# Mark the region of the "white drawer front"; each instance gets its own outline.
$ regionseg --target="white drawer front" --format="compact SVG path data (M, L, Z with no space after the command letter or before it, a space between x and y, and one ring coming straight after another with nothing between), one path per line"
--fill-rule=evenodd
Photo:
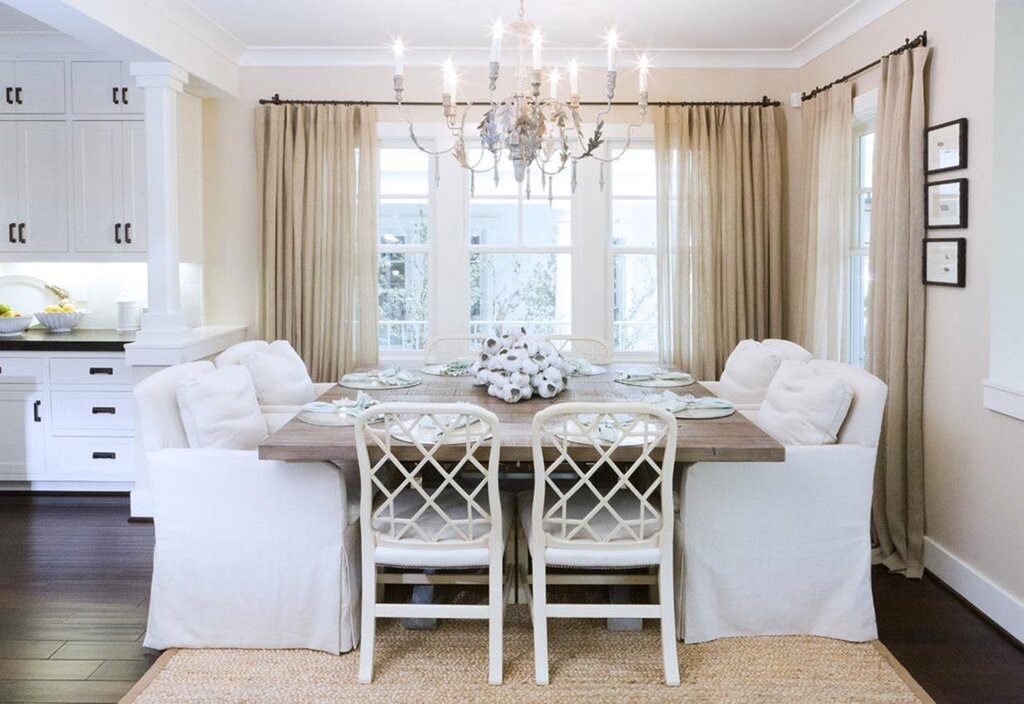
M94 480L134 480L134 440L130 438L56 438L53 443L54 448L58 453L57 464L51 473L52 478Z
M42 359L25 357L0 357L0 384L7 383L34 383L41 382L43 377L43 364Z
M130 369L122 357L100 358L93 358L55 357L50 359L50 380L52 384L132 385Z
M110 431L132 431L134 427L134 401L131 392L55 391L51 393L51 429L55 432L69 432L103 430Z

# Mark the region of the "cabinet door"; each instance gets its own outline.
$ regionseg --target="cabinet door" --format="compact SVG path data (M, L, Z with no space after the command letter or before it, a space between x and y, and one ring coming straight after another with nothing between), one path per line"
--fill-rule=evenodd
M122 63L115 61L76 61L71 63L72 85L72 111L77 114L120 114L122 110L122 89L125 85L122 80Z
M124 247L124 232L122 172L123 127L121 122L107 121L74 122L72 128L75 250L81 252L102 252L121 251Z
M17 122L0 122L0 252L18 251L19 247L16 237L16 224L19 220L18 210Z
M69 243L67 128L64 122L33 121L17 123L18 139L19 222L24 224L25 243L16 251L33 252L67 252Z
M45 471L45 458L44 454L45 434L43 416L46 410L43 406L41 393L34 391L0 391L0 425L4 440L0 450L0 480L20 480L36 478Z
M143 91L136 89L135 78L129 74L129 65L126 61L122 63L123 70L121 84L127 90L122 93L122 112L126 114L144 114L144 108Z
M124 221L128 227L125 243L126 249L136 252L146 252L148 239L146 172L145 129L144 121L122 122L124 132L123 153Z
M0 114L11 114L16 112L16 104L14 101L16 82L13 61L0 61Z
M15 65L16 89L16 109L19 114L59 114L65 112L65 81L63 61L17 61Z

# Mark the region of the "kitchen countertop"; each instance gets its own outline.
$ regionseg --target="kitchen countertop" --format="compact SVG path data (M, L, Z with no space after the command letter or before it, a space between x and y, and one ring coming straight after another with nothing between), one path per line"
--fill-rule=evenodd
M0 351L66 351L89 352L123 352L125 345L134 341L136 332L123 332L107 329L76 329L66 333L52 333L42 327L32 327L19 335L10 337L0 337Z

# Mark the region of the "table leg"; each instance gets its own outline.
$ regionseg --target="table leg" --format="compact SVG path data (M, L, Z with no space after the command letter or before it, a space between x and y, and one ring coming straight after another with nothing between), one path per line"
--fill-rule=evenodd
M610 631L641 631L643 622L641 618L607 618L607 629ZM608 585L608 591L609 603L614 604L623 604L634 603L630 585Z
M429 604L433 602L434 598L435 589L433 585L416 585L413 589L411 601L412 604ZM410 630L434 630L437 626L437 619L433 618L418 618L408 617L401 620L404 628ZM429 574L434 573L434 570L424 570Z

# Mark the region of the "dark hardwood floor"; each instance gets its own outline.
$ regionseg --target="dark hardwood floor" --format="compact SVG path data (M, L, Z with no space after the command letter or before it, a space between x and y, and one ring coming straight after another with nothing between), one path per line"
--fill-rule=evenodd
M128 522L127 497L103 497L0 495L0 702L116 702L146 670L159 653L143 648L141 640L145 626L153 537L152 524ZM874 585L881 640L938 703L1024 702L1024 652L934 579L910 580L875 568Z

